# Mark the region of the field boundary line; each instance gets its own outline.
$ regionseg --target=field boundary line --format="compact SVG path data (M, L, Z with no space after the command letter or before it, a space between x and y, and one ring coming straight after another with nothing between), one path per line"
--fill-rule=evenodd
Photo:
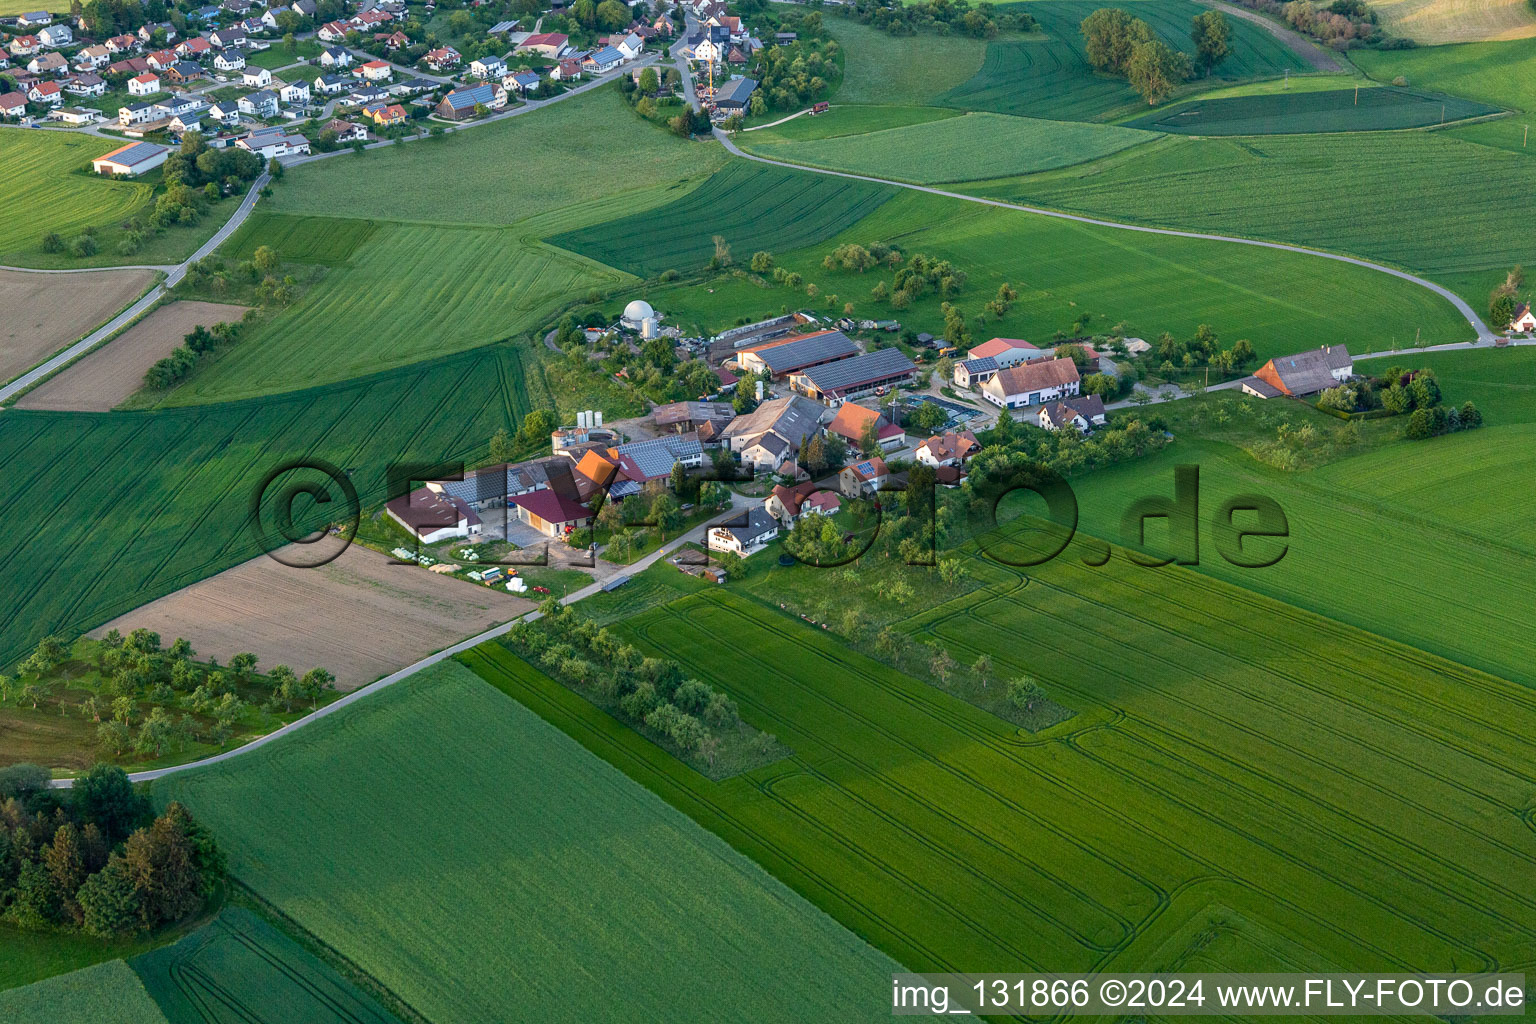
M760 156L740 150L722 129L715 129L714 134L728 152L741 158L769 165L901 188L978 204L1095 226L1156 235L1241 244L1319 257L1376 271L1404 280L1433 292L1450 302L1474 330L1478 342L1491 344L1496 335L1466 301L1449 289L1417 275L1357 257L1286 243L1234 236L1123 223L1089 216L964 194L934 187L792 163Z

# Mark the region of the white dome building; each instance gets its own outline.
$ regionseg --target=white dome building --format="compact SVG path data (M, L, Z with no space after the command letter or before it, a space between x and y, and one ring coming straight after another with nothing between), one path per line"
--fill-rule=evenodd
M620 321L627 327L634 330L639 330L645 320L655 318L655 313L650 304L643 300L637 299L630 302L625 308Z

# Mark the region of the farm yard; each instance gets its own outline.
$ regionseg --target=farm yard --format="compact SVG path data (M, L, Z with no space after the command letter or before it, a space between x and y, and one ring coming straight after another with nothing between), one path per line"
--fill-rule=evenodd
M10 381L85 335L135 301L153 284L158 274L149 270L106 271L66 275L44 274L0 269L0 308L7 312L0 326L0 382Z
M16 408L63 411L106 412L119 405L143 385L144 373L159 359L169 355L195 327L238 321L249 307L217 303L179 301L158 307L117 336L17 399Z
M1441 124L1498 113L1500 108L1448 96L1391 88L1348 88L1328 91L1300 91L1293 93L1190 100L1127 122L1126 126L1154 131L1210 136L1293 134L1395 130Z
M455 662L442 663L239 760L169 777L154 786L156 801L181 800L229 845L232 874L431 1021L503 1021L510 1005L524 1018L547 1021L876 1019L895 964L828 919L721 841ZM584 977L580 986L548 985L541 978ZM636 957L638 948L665 948L666 957ZM439 812L454 807L450 828Z
M528 343L528 334L589 289L612 289L627 280L623 274L503 228L437 227L415 223L368 222L369 230L360 233L356 221L307 218L299 228L282 218L262 222L301 253L332 258L347 244L357 243L347 262L332 266L294 304L271 315L234 347L196 369L163 403L184 405L237 400L335 382L505 340ZM257 232L238 240L243 248L267 236ZM333 245L322 240L331 234L346 241Z
M113 148L106 139L88 135L0 127L0 264L33 263L26 257L36 249L43 234L52 231L67 239L86 227L124 219L138 213L148 204L154 186L146 182L113 181L89 173L92 160Z
M1089 165L1031 176L963 186L967 193L1145 224L1268 239L1345 252L1433 275L1534 262L1536 244L1504 226L1521 217L1521 198L1536 187L1536 162L1521 155L1468 142L1445 133L1410 132L1306 136L1275 136L1246 140L1169 138ZM1416 230L1403 231L1403 203L1412 202Z
M0 564L7 565L7 585L0 589L0 619L11 624L0 636L0 664L10 665L47 633L81 633L157 598L258 556L262 550L247 520L252 494L265 475L292 460L319 459L349 473L364 508L383 502L387 492L386 467L397 463L484 459L488 440L498 428L518 423L531 406L530 390L542 402L542 376L527 369L517 349L499 346L275 398L146 413L65 414L8 409L0 435L0 475L7 479L9 500L0 512ZM320 475L303 477L333 487Z
M323 665L335 675L337 690L348 691L404 667L444 647L533 609L533 603L500 590L440 576L413 565L394 565L388 557L354 544L333 561L317 569L297 569L263 555L158 599L98 627L93 637L115 628L125 635L139 627L165 634L195 637L198 650L224 660L244 650L257 654L262 664Z
M729 243L738 262L746 262L755 250L786 251L819 243L856 224L891 198L894 191L886 186L839 179L735 160L699 187L671 203L640 214L547 238L548 242L637 275L654 276L668 269L697 270L715 254L715 235Z
M754 134L742 136L743 148L772 159L916 183L931 184L1048 170L1093 160L1155 139L1153 134L1115 126L1063 123L988 113L968 113L961 116L871 132L812 141L767 143Z
M1013 962L1028 970L1174 969L1200 954L1199 935L1236 917L1257 937L1287 936L1297 970L1523 963L1534 954L1528 921L1536 910L1508 884L1531 868L1521 811L1530 789L1528 734L1512 725L1536 714L1530 692L1183 570L1087 569L1068 556L1025 579L988 562L989 587L916 617L906 628L948 647L962 663L989 653L1001 678L1028 671L1077 714L1064 725L1031 738L926 684L908 679L769 607L713 589L611 626L739 700L745 719L780 736L797 755L728 790L708 791L668 758L557 685L483 647L464 657L471 666L763 863L837 918L914 970L955 970L978 963ZM1455 679L1466 701L1450 706L1440 699L1446 677ZM1313 662L1331 665L1329 674L1296 669ZM708 638L733 636L727 649Z

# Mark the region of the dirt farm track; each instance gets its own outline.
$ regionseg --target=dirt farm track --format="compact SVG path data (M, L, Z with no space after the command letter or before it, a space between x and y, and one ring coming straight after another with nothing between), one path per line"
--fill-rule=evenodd
M143 627L159 632L167 644L176 637L188 638L201 660L213 655L225 663L234 654L247 650L258 655L263 670L284 663L301 673L319 665L336 674L338 690L352 690L456 642L535 608L534 604L499 590L440 576L416 566L396 565L380 553L354 545L332 562L318 569L292 568L264 555L152 602L101 626L91 636Z
M171 354L195 327L238 321L249 307L209 302L178 301L157 308L116 337L24 395L16 402L18 408L60 411L104 412L116 407L141 386L145 372L157 361Z

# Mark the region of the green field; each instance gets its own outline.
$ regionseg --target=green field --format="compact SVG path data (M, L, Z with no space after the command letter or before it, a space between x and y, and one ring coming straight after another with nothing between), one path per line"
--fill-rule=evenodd
M263 920L242 908L226 908L214 921L176 943L135 958L131 966L170 1024L398 1024L397 1020L363 992Z
M447 661L237 761L170 777L155 784L156 800L181 800L222 837L237 878L433 1021L872 1020L886 1014L892 964L723 843L454 662ZM754 790L744 779L720 785L700 783L722 793Z
M0 991L0 1019L12 1024L169 1024L134 971L120 958L43 980L24 987Z
M322 47L316 39L306 39L298 40L295 55L282 43L281 39L276 39L269 49L247 53L247 61L249 65L266 68L273 71L295 64L304 59L311 59L319 57ZM293 81L301 76L309 77L310 68L302 66L288 73L287 78Z
M1294 93L1190 100L1127 122L1127 126L1157 131L1210 136L1294 134L1395 130L1436 125L1499 112L1499 108L1449 96L1389 88L1352 88L1329 91L1299 91Z
M695 270L707 263L715 251L714 235L725 237L738 263L746 263L755 250L779 253L819 243L856 224L892 197L892 188L735 160L699 187L671 203L640 214L547 238L553 244L637 275L654 276L668 269Z
M379 225L372 221L271 213L264 209L256 209L221 248L221 255L234 260L250 259L257 248L264 245L276 249L283 261L335 265L349 261L359 247L372 237Z
M797 117L778 125L744 132L737 135L736 140L739 145L806 141L856 135L962 116L962 111L928 106L868 105L839 104L821 115Z
M1024 8L1037 19L1044 37L1021 40L1001 40L988 43L984 63L975 75L933 99L941 105L1062 120L1095 120L1144 105L1125 81L1097 75L1088 63L1079 24L1089 14L1104 5L1096 0L1035 0ZM1231 54L1217 69L1217 80L1275 76L1309 69L1308 65L1286 45L1260 27L1236 17L1229 17ZM1193 17L1207 9L1189 0L1134 0L1118 5L1144 21L1169 45L1191 53L1190 28Z
M854 302L859 315L896 316L915 330L942 331L941 298L931 291L902 312L869 298L876 281L891 283L891 272L826 271L821 258L837 243L896 239L906 251L949 259L970 278L958 300L977 343L994 335L1046 340L1055 332L1104 333L1123 322L1130 336L1155 338L1164 330L1189 338L1200 323L1210 324L1225 342L1248 337L1262 358L1297 350L1298 338L1331 339L1361 351L1409 342L1418 328L1428 343L1470 340L1471 330L1449 303L1422 288L1377 272L1300 254L1099 227L905 191L860 223L811 251L779 256L779 264L801 272L825 294ZM806 302L805 292L722 277L710 283L713 295L693 284L651 289L647 299L674 319L724 327L738 314L771 314ZM977 323L977 314L1005 280L1018 291L1018 300L1004 319Z
M916 617L907 628L950 649L962 664L988 652L1001 679L1027 671L1077 714L1064 725L1029 738L994 717L843 648L836 639L772 608L715 587L612 627L732 694L748 720L783 737L797 755L733 789L708 787L550 681L491 656L469 658L480 672L728 840L912 969L962 970L1007 963L1020 970L1171 970L1190 963L1273 970L1473 968L1528 963L1536 952L1536 902L1518 881L1536 867L1526 824L1536 698L1527 690L1183 570L1145 570L1115 558L1103 570L1083 567L1073 553L1026 578L992 563L972 562L990 586ZM1213 947L1208 932L1230 933Z
M147 413L67 414L6 410L0 432L0 469L12 498L0 512L0 563L6 566L6 585L0 589L0 619L10 624L0 635L0 666L8 667L48 632L80 633L131 609L261 553L246 518L255 488L266 474L289 460L318 457L349 473L365 507L385 499L389 464L485 457L487 441L498 427L515 425L530 408L530 390L543 402L542 376L525 365L517 349L500 346L276 398Z
M644 122L625 105L612 86L564 100L547 108L439 137L393 146L359 156L345 155L290 168L273 195L271 209L278 212L470 225L509 224L561 207L709 174L723 163L726 155L712 142L690 143ZM605 141L622 147L620 161Z
M200 367L166 402L181 405L234 400L335 382L507 339L526 341L526 333L546 323L556 311L595 288L609 289L625 281L624 275L503 228L437 227L415 223L336 221L305 219L294 249L301 253L349 242L361 233L368 237L347 263L333 267L297 301L245 335L236 347ZM285 230L293 217L264 221L273 227L279 252L284 253ZM243 247L266 240L259 226L253 234L233 240Z
M942 183L1042 171L1090 161L1154 139L1156 135L1121 127L1057 122L989 113L968 113L962 116L862 134L811 141L768 144L752 135L743 137L744 148L773 159L922 184Z
M1399 76L1404 76L1412 87L1434 90L1515 109L1536 113L1536 49L1528 39L1507 41L1456 44L1391 51L1360 49L1351 52L1351 59L1372 77L1388 82Z
M149 201L154 186L141 182L119 182L87 174L73 173L83 166L88 172L92 160L118 147L111 140L83 134L0 127L0 263L11 262L15 256L35 250L43 234L52 230L68 240L86 226L98 226L135 215Z
M1033 176L965 186L971 194L1031 203L1138 223L1269 239L1340 251L1435 274L1536 262L1536 242L1506 227L1523 217L1524 199L1536 186L1536 164L1519 154L1474 144L1439 131L1328 136L1275 136L1243 140L1169 138L1093 164ZM1412 230L1405 230L1404 208L1413 209Z
M940 95L965 82L980 70L987 47L987 42L959 34L949 35L924 34L918 37L897 37L878 29L842 18L826 17L827 29L843 47L844 78L834 96L835 105L857 104L933 106ZM836 106L829 120L842 116Z

